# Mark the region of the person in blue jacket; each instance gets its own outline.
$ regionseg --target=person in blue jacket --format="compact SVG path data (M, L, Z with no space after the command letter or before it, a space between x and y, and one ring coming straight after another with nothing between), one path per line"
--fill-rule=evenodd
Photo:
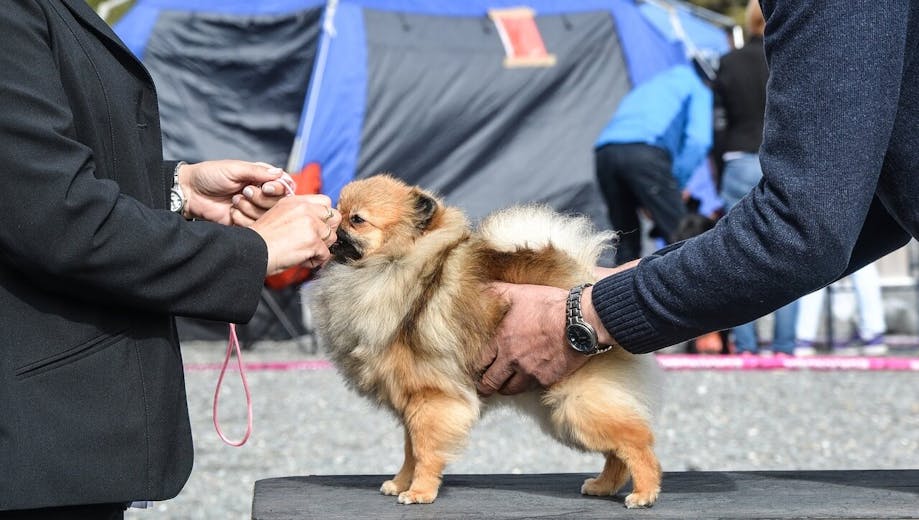
M595 145L596 175L606 203L612 229L622 232L616 252L616 260L619 264L638 258L642 252L639 213L642 208L648 212L660 236L668 241L686 212L682 192L696 167L704 160L712 143L712 93L689 65L678 65L663 71L636 87L623 99L610 121L600 134Z

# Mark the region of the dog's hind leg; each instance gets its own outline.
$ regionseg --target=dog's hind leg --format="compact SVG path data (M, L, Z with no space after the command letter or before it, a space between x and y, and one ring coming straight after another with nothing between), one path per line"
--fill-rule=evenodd
M448 396L436 390L419 392L411 398L404 412L404 418L411 445L414 469L409 489L399 493L398 500L401 504L430 503L436 499L442 479L442 474L447 462L465 443L471 428L479 413L475 406L456 397Z
M632 475L633 491L624 499L625 506L629 508L642 508L652 506L659 495L662 475L660 464L653 451L650 444L627 444L617 451L618 456L624 460Z
M595 401L584 399L581 395L604 395L588 387L580 387L582 391L568 393L554 390L546 402L552 407L552 421L561 438L585 450L608 454L603 472L597 478L585 480L581 493L596 495L612 495L627 479L626 471L631 475L633 491L625 499L625 505L630 508L651 507L660 492L661 474L660 465L652 449L654 438L648 421L611 401Z
M411 437L406 425L404 436L404 458L403 465L393 479L385 481L382 485L380 490L382 494L389 495L397 495L410 488L415 467L415 460L413 452Z
M662 474L659 462L652 449L653 443L653 435L646 422L638 419L616 419L608 416L588 426L581 431L584 446L591 450L609 453L603 472L595 479L587 479L582 488L582 493L611 495L623 485L631 473L632 491L625 499L625 506L629 508L651 507L659 495Z
M596 496L611 496L616 494L629 480L629 472L627 466L613 453L607 453L603 470L597 477L585 479L581 489L581 494Z

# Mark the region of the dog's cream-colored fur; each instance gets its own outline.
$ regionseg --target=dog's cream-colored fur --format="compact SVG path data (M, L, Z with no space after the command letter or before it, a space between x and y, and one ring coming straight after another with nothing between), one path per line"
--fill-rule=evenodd
M510 397L498 396L482 400L475 391L476 365L506 310L506 304L485 288L493 280L550 285L566 288L594 279L594 265L615 234L595 231L587 218L562 215L539 205L517 206L492 214L473 231L462 213L424 191L385 175L349 183L341 192L339 208L342 216L335 262L324 267L313 287L312 310L331 357L350 387L396 414L405 428L405 460L397 475L382 484L381 493L398 496L399 503L430 503L436 498L446 463L459 452L484 408L506 403L533 417L547 434L570 447L602 454L607 460L599 476L585 481L580 492L591 495L614 495L632 478L632 492L624 498L627 508L652 506L660 490L661 470L653 449L652 416L657 408L660 370L654 356L635 356L618 347L590 359L581 369L549 388Z

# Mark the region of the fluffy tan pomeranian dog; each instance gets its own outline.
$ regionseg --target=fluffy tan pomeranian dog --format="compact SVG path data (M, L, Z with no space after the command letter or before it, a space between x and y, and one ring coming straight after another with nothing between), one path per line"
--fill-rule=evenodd
M382 484L381 493L398 496L399 504L430 503L436 499L446 464L462 447L484 408L500 402L512 403L536 420L542 429L557 440L576 449L601 453L607 459L600 475L585 480L580 493L591 495L614 495L631 477L633 490L623 501L628 508L652 506L660 491L661 469L653 450L652 411L657 409L659 367L653 356L635 356L618 347L591 358L583 367L553 386L510 397L497 396L483 400L476 392L476 364L507 310L507 303L486 289L492 280L549 285L567 289L595 279L594 268L599 255L615 236L613 232L595 232L587 219L560 215L543 206L518 206L492 214L473 231L460 210L446 206L436 196L384 174L352 182L342 189L338 210L343 214L333 261L324 267L315 283L312 304L316 325L339 371L353 389L395 413L405 428L404 464L395 476Z

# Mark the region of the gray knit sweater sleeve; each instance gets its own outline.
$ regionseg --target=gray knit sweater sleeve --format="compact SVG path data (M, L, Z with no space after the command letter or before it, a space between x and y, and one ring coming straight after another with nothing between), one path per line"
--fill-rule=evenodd
M767 266L768 260L765 256L757 257L763 264L759 266L750 261L706 265L702 255L694 251L712 249L729 229L717 229L706 234L665 248L643 259L637 267L610 276L598 281L592 292L592 302L605 327L622 347L633 353L646 353L694 338L704 333L726 329L755 319L823 285L848 274L906 244L910 237L875 198L849 259L849 263L840 271L834 262L821 260L821 255L813 255L814 261L782 261L783 255L780 248L775 253L774 264L788 270L783 278ZM724 249L727 258L730 249ZM771 273L762 277L761 272Z

